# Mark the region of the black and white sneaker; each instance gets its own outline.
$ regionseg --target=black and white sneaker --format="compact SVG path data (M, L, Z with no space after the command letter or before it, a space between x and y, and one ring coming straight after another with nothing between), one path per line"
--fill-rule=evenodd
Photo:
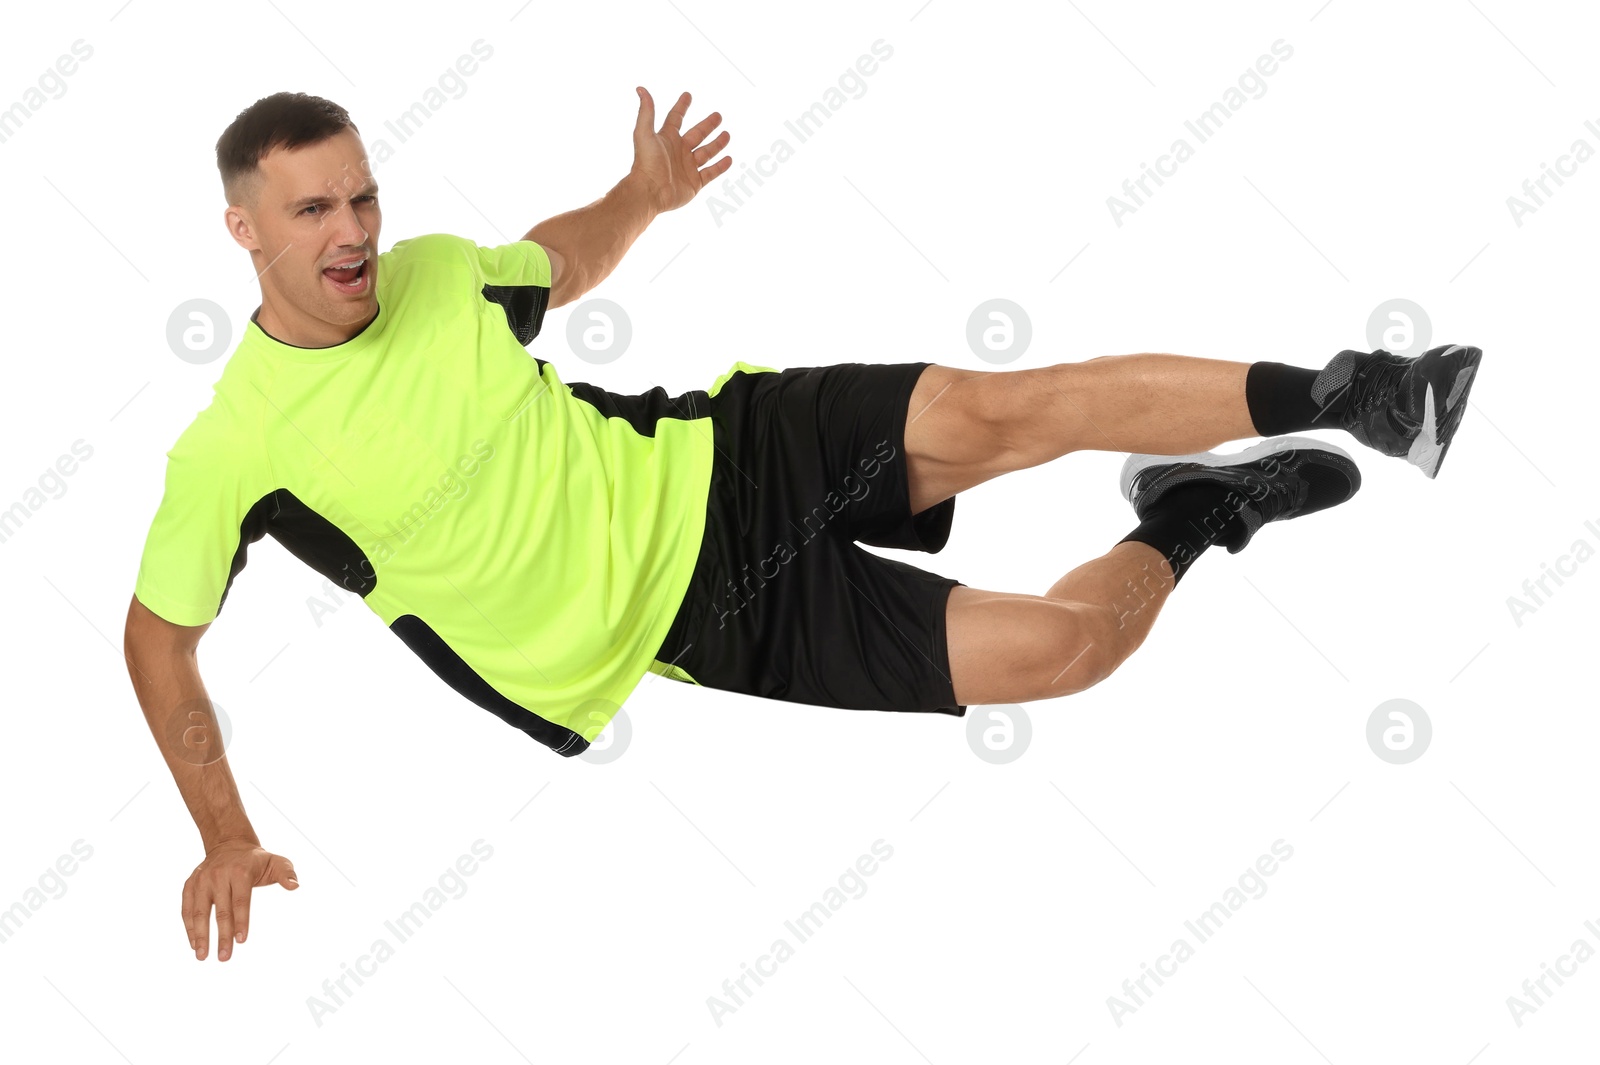
M1342 403L1338 424L1362 443L1388 456L1404 456L1430 478L1435 478L1467 406L1467 396L1482 354L1477 347L1453 344L1436 347L1415 358L1399 357L1381 349L1367 354L1347 349L1334 357L1314 381L1311 399L1323 408Z
M1242 550L1261 527L1269 522L1299 517L1343 503L1354 495L1361 485L1360 471L1348 453L1312 438L1289 436L1270 439L1232 455L1207 452L1179 456L1134 454L1125 461L1119 483L1121 494L1131 503L1142 522L1174 488L1199 482L1227 488L1225 506L1242 517L1242 530L1229 520L1230 514L1197 515L1195 520L1233 555Z

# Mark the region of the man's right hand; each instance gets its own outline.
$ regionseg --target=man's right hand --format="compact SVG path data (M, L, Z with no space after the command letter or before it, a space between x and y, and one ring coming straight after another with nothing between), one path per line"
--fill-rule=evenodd
M250 840L228 840L214 846L184 883L182 915L189 939L197 960L204 960L208 950L211 910L215 907L218 942L218 961L227 961L235 940L242 943L248 931L251 889L275 883L294 891L299 885L290 859L269 852Z

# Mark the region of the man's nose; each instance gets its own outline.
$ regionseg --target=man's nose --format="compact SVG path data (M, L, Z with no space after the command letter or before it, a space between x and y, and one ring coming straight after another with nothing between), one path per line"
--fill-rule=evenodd
M352 205L346 201L329 219L328 224L332 230L332 235L338 238L337 243L341 245L360 245L366 241L367 233Z

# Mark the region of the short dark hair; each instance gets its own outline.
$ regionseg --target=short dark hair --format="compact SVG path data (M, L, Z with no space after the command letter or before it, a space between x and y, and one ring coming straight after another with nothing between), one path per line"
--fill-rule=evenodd
M302 93L279 92L262 98L243 110L223 132L216 145L217 163L228 203L254 206L259 193L259 164L261 159L277 148L290 150L309 144L315 144L337 135L347 128L360 133L344 107L321 97Z

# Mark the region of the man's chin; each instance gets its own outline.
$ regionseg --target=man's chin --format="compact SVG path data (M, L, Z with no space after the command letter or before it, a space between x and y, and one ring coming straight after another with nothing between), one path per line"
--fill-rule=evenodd
M331 325L343 327L358 327L370 322L377 312L377 302L374 296L363 296L323 301L321 311L318 316Z

